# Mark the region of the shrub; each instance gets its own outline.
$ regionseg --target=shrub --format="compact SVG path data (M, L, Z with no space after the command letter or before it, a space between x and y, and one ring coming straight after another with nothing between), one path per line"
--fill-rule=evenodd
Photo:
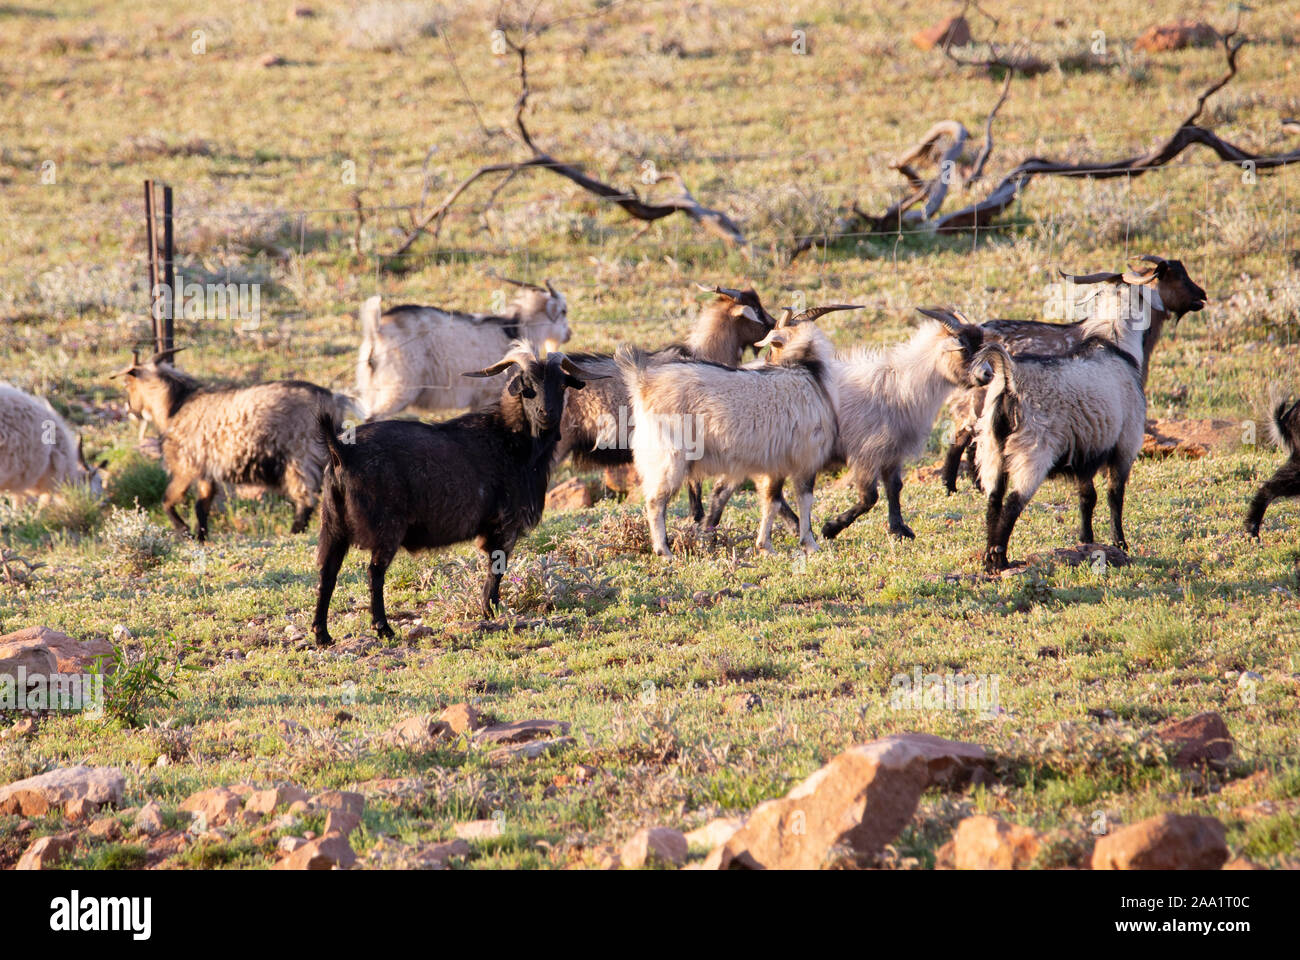
M61 530L76 534L89 533L98 526L102 518L102 498L93 492L87 483L74 482L62 485L40 513L40 522L50 531Z
M130 508L136 505L147 509L161 503L168 481L168 474L159 464L136 451L132 450L112 464L110 477L107 485L109 502L115 507Z
M132 509L113 508L105 525L103 536L110 551L130 572L138 574L159 564L171 551L173 544L169 531L152 522L146 512L137 506Z

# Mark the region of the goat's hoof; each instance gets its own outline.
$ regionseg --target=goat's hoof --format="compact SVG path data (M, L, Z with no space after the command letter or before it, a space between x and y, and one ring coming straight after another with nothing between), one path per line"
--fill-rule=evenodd
M806 555L811 555L815 553L819 550L818 544L814 541L808 541L801 544L803 551Z
M1257 542L1260 542L1260 528L1258 525L1247 523L1245 526L1245 532L1248 538Z
M318 629L315 633L315 642L317 647L328 647L333 645L334 641L327 631Z
M381 639L391 639L395 637L395 632L391 626L386 622L382 624L376 624L374 628L377 636Z
M842 528L835 525L828 521L823 526L821 530L823 539L831 540L835 539Z
M915 533L905 524L895 528L891 527L890 531L891 535L900 540L911 540L915 539Z

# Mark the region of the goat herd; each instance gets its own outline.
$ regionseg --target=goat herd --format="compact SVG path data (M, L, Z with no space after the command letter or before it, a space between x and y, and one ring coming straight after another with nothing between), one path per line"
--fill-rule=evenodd
M654 551L668 556L667 504L686 483L694 520L712 531L739 483L752 478L763 503L756 548L771 552L771 527L779 514L808 552L816 549L811 514L815 477L824 470L846 466L858 496L855 505L821 525L830 540L874 505L883 484L891 534L912 539L900 505L903 466L921 452L945 401L957 426L942 474L953 491L962 458L969 454L972 477L988 496L985 565L991 572L1007 567L1007 545L1019 515L1046 477L1068 477L1078 486L1080 542L1093 543L1094 475L1105 469L1113 541L1124 550L1124 488L1144 435L1148 365L1165 323L1202 308L1207 297L1178 261L1145 256L1126 272L1066 277L1077 321L1062 323L998 320L975 325L956 311L934 308L909 340L887 349L838 352L814 321L826 312L858 308L840 303L773 318L754 291L716 287L685 342L646 352L624 345L613 355L558 352L570 336L565 297L551 286L517 283L518 296L501 314L470 314L419 306L381 307L378 296L364 303L355 400L302 381L280 381L239 388L207 388L172 365L174 349L123 368L129 412L158 429L169 478L163 506L177 529L189 533L177 506L195 486L195 537L206 539L211 502L223 483L258 487L283 493L295 504L294 533L305 529L317 500L321 503L320 585L313 627L318 644L328 644L327 611L341 565L351 546L367 550L372 621L380 636L392 636L384 609L383 578L399 547L413 551L473 540L489 559L481 610L489 618L499 603L500 581L519 537L540 522L551 469L570 455L581 468L633 463L639 474ZM30 495L52 493L61 482L99 482L75 435L46 402L0 384L0 488ZM1245 524L1253 537L1271 499L1300 495L1300 406L1283 404L1272 414L1277 434L1291 457L1253 497ZM472 410L444 423L389 418L409 408ZM785 479L792 480L797 515L782 497ZM704 479L714 480L707 519L701 491ZM766 358L743 364L743 351L766 349Z

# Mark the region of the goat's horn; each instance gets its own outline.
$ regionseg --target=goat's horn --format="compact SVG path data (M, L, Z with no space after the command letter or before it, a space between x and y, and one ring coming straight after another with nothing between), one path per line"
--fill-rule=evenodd
M1063 270L1058 268L1058 271L1062 277L1068 279L1077 284L1089 284L1103 282L1111 282L1122 279L1123 275L1119 273L1103 272L1085 275L1072 275Z
M563 353L558 352L548 355L548 362L557 362L556 357L563 371L584 381L588 381L611 378L609 374L596 374L576 364Z
M502 372L511 366L520 363L517 359L508 357L482 370L462 373L462 376L473 378L486 378L495 376Z
M802 312L789 320L787 326L794 326L803 322L813 321L825 314L838 311L863 309L863 305L836 304L816 307Z
M174 347L155 353L149 362L154 364L174 358L175 354L184 350L186 347Z
M531 349L526 343L519 341L514 341L505 356L500 360L488 367L480 371L465 372L461 376L476 378L485 378L495 376L513 365L519 365L523 370L525 361L536 359Z
M718 294L726 297L734 301L740 301L744 296L744 292L739 290L718 286L714 288L714 292Z
M765 347L773 344L780 345L785 345L787 338L787 331L778 327L769 332L764 338L753 345L755 352Z
M120 377L128 374L140 366L138 350L134 349L132 351L133 359L131 363L125 367L114 372L109 375L109 379Z
M544 282L547 290L552 297L558 296L557 292L553 286L550 279L546 278Z
M938 321L951 331L959 332L963 329L964 323L960 316L949 309L936 307L928 308L918 308L918 312L930 318Z

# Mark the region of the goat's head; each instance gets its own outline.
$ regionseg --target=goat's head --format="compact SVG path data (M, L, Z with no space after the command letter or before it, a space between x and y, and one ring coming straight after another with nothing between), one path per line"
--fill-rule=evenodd
M545 361L539 360L530 346L522 341L515 341L502 359L484 370L464 373L466 377L482 378L495 376L507 370L512 371L502 392L502 409L512 408L522 415L532 436L539 437L558 430L563 412L566 389L583 390L587 381L606 378L584 370L560 352L550 352Z
M941 352L936 368L943 377L954 385L967 385L972 383L974 361L984 344L984 331L979 325L971 323L960 311L937 307L917 308L921 314L938 322L938 329L935 333L934 347Z
M556 290L548 279L543 286L502 278L507 282L517 287L518 291L508 311L520 324L522 334L527 341L548 351L554 350L571 338L571 331L568 324L567 301L564 295Z
M110 374L110 378L125 377L125 386L128 410L132 416L157 423L161 428L171 411L174 389L178 384L187 385L193 382L172 367L169 361L184 348L177 347L155 353L148 361L141 362L137 351L133 351L133 361L123 368Z
M697 285L702 290L716 295L716 300L707 306L701 314L699 327L707 327L713 324L725 323L731 327L742 351L745 347L754 348L756 343L776 326L776 319L764 308L758 295L752 287L742 289ZM711 357L720 362L734 362L735 358Z
M768 362L775 364L783 363L785 351L792 341L795 328L813 322L825 314L838 311L862 309L860 305L836 304L812 308L796 314L792 307L783 307L781 316L776 322L774 328L765 338L754 345L756 351L765 346L769 346ZM811 343L815 337L810 334L799 339L805 343ZM826 340L823 334L817 341Z
M1135 259L1142 264L1125 272L1122 277L1126 283L1152 286L1157 290L1164 309L1177 321L1184 313L1200 311L1208 298L1206 292L1190 278L1183 264L1178 260L1170 260L1150 255L1143 255Z
M97 498L102 497L104 492L104 471L108 464L108 459L103 459L94 468L88 464L84 455L84 439L78 436L77 449L77 458L83 481L87 484L92 495Z

